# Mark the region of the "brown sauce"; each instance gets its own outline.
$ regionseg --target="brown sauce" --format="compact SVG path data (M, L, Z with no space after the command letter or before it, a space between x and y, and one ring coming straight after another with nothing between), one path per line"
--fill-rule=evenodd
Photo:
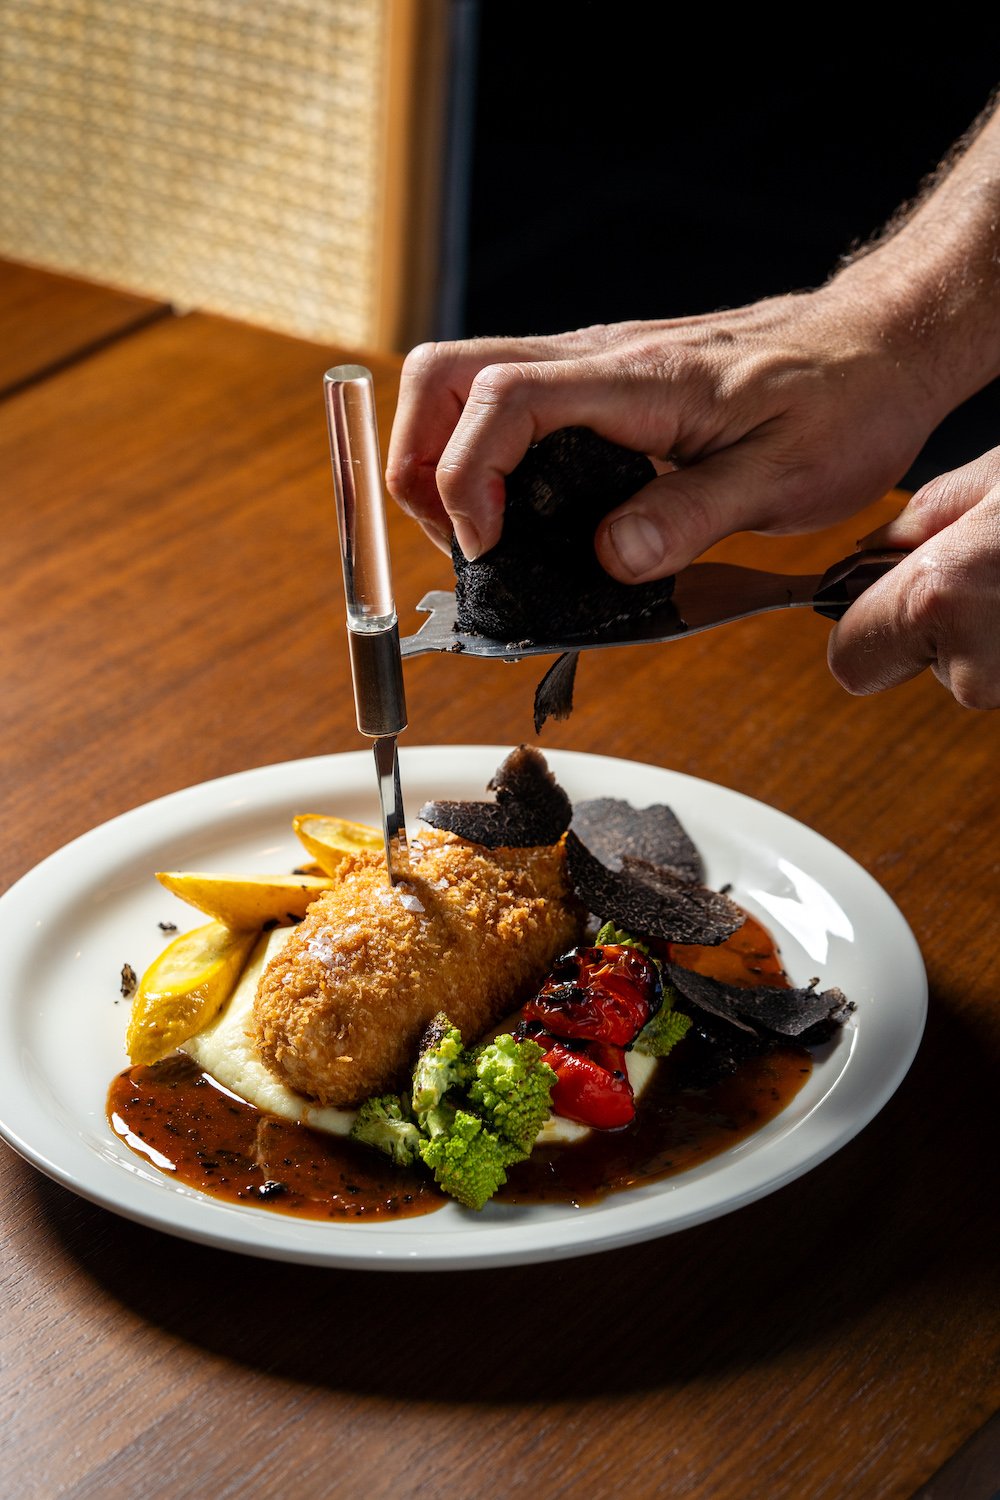
M115 1132L131 1147L178 1180L226 1201L273 1209L298 1216L328 1220L395 1218L424 1214L441 1207L445 1200L425 1174L396 1167L386 1157L349 1141L262 1112L219 1087L188 1058L175 1055L158 1063L131 1067L115 1077L108 1094L108 1115Z
M321 1220L366 1220L415 1216L434 1211L447 1201L424 1175L394 1166L380 1152L265 1114L221 1088L182 1055L153 1065L127 1068L111 1083L107 1108L112 1127L125 1143L181 1182L224 1200ZM529 1160L514 1167L496 1201L503 1203L552 1202L586 1204L635 1184L688 1170L747 1137L784 1109L806 1081L812 1067L809 1051L789 1044L742 1063L735 1073L704 1087L679 1086L676 1055L663 1061L641 1097L634 1122L621 1131L594 1133L576 1145L536 1149ZM752 918L719 948L672 947L674 960L734 984L787 984L772 938L760 924Z
M678 1088L672 1058L664 1059L639 1099L635 1120L621 1131L593 1131L582 1141L570 1147L536 1148L529 1159L512 1168L497 1200L510 1203L557 1202L584 1205L631 1186L686 1171L748 1137L787 1106L811 1072L811 1060L805 1049L790 1047L745 1061L735 1074L703 1089Z

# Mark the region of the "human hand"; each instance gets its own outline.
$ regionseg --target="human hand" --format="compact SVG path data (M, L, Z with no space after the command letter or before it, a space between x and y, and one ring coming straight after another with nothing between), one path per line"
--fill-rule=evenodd
M829 663L834 675L850 693L871 694L916 676L928 665L962 706L985 709L1000 707L1000 446L960 468L936 478L915 493L899 517L864 540L865 547L903 549L911 554L860 596L833 631L829 641Z
M803 531L821 527L877 498L898 481L943 412L922 377L905 329L891 333L884 306L852 293L849 281L836 280L818 291L775 298L738 309L695 318L600 326L554 337L471 341L420 346L406 360L388 458L389 491L446 550L453 527L466 556L478 556L497 542L502 524L505 479L532 443L564 425L587 425L609 439L680 466L661 475L604 520L595 538L598 558L609 573L627 583L643 582L673 573L723 536L738 530Z

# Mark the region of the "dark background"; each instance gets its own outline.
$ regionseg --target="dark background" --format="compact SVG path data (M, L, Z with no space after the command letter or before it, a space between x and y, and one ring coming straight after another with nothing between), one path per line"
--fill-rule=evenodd
M553 332L597 322L700 313L822 283L849 247L867 240L906 201L984 106L1000 76L998 51L983 34L941 39L940 27L878 45L837 17L808 16L809 30L838 29L811 42L762 26L737 34L714 15L678 30L674 8L555 0L484 0L475 7L470 56L472 130L467 141L465 279L451 331L468 335ZM944 422L905 479L912 486L1000 442L1000 385L993 385Z

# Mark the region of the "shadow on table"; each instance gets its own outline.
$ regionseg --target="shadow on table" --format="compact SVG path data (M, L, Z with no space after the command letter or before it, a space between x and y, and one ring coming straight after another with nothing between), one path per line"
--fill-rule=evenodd
M290 1266L201 1247L118 1219L39 1178L37 1188L49 1229L96 1283L139 1315L179 1338L268 1374L321 1387L425 1400L495 1402L627 1394L767 1363L789 1349L844 1337L886 1298L906 1307L925 1278L947 1276L950 1286L969 1292L989 1269L988 1235L976 1232L988 1213L986 1145L993 1124L993 1080L986 1048L939 997L920 1054L900 1091L860 1137L804 1178L759 1202L711 1223L629 1249L551 1264L474 1272L394 1274Z

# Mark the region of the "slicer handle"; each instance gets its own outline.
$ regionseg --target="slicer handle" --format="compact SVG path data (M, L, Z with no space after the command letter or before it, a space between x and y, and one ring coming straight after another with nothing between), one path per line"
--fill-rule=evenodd
M902 551L890 550L869 550L856 553L832 565L822 577L814 596L813 606L817 613L838 622L863 592L887 573L908 554Z
M342 365L326 371L324 386L349 627L357 629L389 629L396 617L392 587L373 384L370 371L359 365Z
M362 734L377 738L399 734L407 722L396 611L394 603L372 372L357 364L332 367L324 376L324 396L328 422L358 727Z

